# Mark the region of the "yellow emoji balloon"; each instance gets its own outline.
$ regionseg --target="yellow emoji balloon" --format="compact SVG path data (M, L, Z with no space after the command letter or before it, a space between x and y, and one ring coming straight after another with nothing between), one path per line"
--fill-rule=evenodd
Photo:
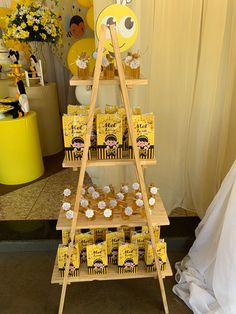
M123 52L127 50L135 43L138 33L138 23L137 18L134 12L126 5L126 1L117 0L117 4L114 4L107 7L101 12L97 20L96 27L96 32L99 39L101 25L104 24L108 26L112 24L116 24L116 29L120 51ZM105 42L104 46L108 51L113 52L113 47L109 30L107 30Z

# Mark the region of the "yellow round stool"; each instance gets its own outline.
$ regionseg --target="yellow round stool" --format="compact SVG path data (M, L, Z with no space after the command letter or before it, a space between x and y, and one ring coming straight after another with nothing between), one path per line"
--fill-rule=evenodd
M36 112L30 111L28 115L24 117L16 119L9 118L9 116L0 120L0 183L10 185L27 183L36 179L42 175L44 171L44 167L42 157L38 129Z

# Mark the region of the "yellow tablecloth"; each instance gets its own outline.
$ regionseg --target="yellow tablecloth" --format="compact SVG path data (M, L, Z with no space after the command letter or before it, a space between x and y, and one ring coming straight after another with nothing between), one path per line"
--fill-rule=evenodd
M44 171L44 167L42 157L39 137L36 112L31 111L28 115L24 117L16 119L7 118L0 120L0 183L12 185L15 184L20 184L32 181L36 179L42 175Z

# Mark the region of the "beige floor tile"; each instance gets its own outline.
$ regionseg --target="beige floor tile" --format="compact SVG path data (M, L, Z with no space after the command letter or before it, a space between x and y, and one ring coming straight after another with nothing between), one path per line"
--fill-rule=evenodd
M46 178L27 186L10 193L0 196L0 220L21 220L25 219L32 208L44 187L48 179Z
M186 210L187 216L190 217L198 217L198 215L196 211L190 210Z
M179 208L174 209L170 214L169 217L186 217L187 215L187 211L185 209Z
M77 186L79 172L72 171L71 169L67 169L61 171L56 174L51 176L48 180L37 201L34 205L31 211L28 213L27 218L29 220L42 219L58 219L59 212L62 204L63 196L62 194L64 189L68 187L75 193ZM84 181L88 183L91 181L87 175Z

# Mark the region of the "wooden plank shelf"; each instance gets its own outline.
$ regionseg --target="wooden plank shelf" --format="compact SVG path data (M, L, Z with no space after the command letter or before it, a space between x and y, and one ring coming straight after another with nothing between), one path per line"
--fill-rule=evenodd
M73 76L70 80L70 86L85 85L93 85L93 77L88 78L90 79L82 80L77 77L79 76ZM141 75L140 79L126 79L125 82L127 86L133 86L148 85L148 80L142 76ZM101 76L99 83L99 84L104 85L119 85L120 83L119 79L117 76L113 79L108 79L110 80L103 79Z
M100 280L98 281L113 280L131 279L152 278L156 278L157 276L157 272L147 272L145 267L144 262L139 262L138 270L137 273L127 273L122 274L118 273L118 266L116 265L109 265L108 268L108 273L104 275L92 275L88 274L88 272L86 264L82 264L80 265L79 276L75 277L72 277L68 276L68 284L76 282L82 282ZM63 279L60 274L57 264L57 259L55 262L52 276L51 281L52 284L61 284L63 283ZM162 278L173 275L169 260L167 260L167 263L166 270L161 272Z
M87 167L94 167L113 166L118 166L131 165L131 164L135 165L135 160L133 159L123 158L125 159L116 159L98 160L96 159L88 160L87 165ZM81 160L73 160L75 161L67 160L65 157L62 164L63 168L77 168L81 167ZM140 164L145 167L146 166L156 165L157 162L156 159L140 159Z
M107 220L101 215L96 215L96 219L92 220L87 219L83 213L79 212L76 226L76 230L81 229L105 228L115 228L123 226L127 226L132 227L148 225L146 219L142 217L138 214L134 215L127 219L122 218L121 214L117 213L113 214L113 220ZM152 211L151 216L152 224L155 225L161 226L170 224L169 219L160 196L158 196L155 207ZM61 208L56 228L58 230L71 230L71 221L65 217L65 211Z

